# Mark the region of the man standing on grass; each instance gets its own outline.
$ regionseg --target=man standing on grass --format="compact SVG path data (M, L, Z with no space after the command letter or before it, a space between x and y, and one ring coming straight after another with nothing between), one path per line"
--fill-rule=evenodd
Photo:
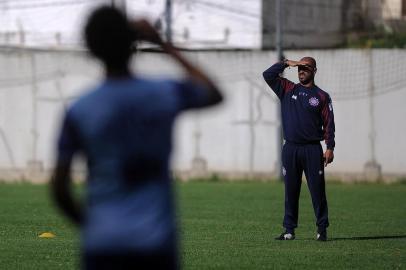
M298 223L298 215L299 199L303 170L306 177L316 218L317 232L316 240L321 241L327 241L328 211L325 189L324 167L333 161L335 143L334 138L335 128L333 111L331 98L328 94L315 85L314 78L317 70L315 58L305 57L299 61L285 60L275 64L262 73L266 82L280 99L281 105L284 136L285 142L282 153L283 172L285 187L285 213L283 223L285 230L276 240L295 240L295 229ZM298 67L299 84L296 84L280 76L286 67ZM326 144L326 150L323 155L323 150L320 143L323 139Z
M66 113L58 145L57 158L54 175L51 182L52 192L57 204L70 219L82 227L84 269L177 269L176 229L169 160L172 148L172 130L174 122L179 113L187 109L207 107L221 102L222 96L212 81L199 69L190 63L173 47L162 40L156 30L145 20L129 22L119 10L109 7L101 7L93 12L86 25L85 38L88 49L104 65L105 77L101 84L75 102ZM187 77L181 80L149 79L133 75L129 67L132 52L131 47L135 41L147 41L158 45L184 69ZM87 159L88 173L85 212L78 206L71 193L70 169L73 155L81 151Z

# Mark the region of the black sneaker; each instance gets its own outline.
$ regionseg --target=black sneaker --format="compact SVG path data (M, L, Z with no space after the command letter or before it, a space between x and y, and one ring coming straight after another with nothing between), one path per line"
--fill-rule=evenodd
M275 240L293 240L295 239L295 235L294 233L290 233L286 231L284 232L280 235L281 236L275 238Z
M316 238L317 241L327 241L327 231L320 231L322 232L318 232Z

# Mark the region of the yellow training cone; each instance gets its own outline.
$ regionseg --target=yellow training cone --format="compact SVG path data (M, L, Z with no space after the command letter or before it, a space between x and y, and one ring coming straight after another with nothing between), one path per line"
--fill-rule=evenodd
M52 238L56 237L56 235L50 232L45 232L41 234L38 236L41 238Z

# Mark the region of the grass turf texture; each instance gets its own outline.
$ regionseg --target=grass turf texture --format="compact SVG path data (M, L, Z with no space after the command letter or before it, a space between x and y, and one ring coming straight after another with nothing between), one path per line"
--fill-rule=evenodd
M195 182L191 183L178 183L177 194L181 226L183 269L406 269L406 185L357 184L351 185L327 183L330 217L329 241L323 243L315 241L315 223L308 190L305 183L302 187L300 206L299 227L296 232L297 239L293 241L277 241L273 239L282 232L281 222L283 215L283 185L278 183L242 182L238 183L214 182ZM42 185L18 184L0 184L0 269L76 269L78 265L78 232L57 214L49 199L47 187ZM43 232L51 232L56 234L55 238L37 238Z

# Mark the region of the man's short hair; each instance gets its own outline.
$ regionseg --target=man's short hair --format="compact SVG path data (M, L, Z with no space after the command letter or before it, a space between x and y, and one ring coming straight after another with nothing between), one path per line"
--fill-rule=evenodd
M121 67L127 63L131 55L132 48L131 48L136 38L136 34L135 30L132 30L126 17L122 12L115 8L108 6L102 6L92 12L87 21L84 31L84 37L88 48L93 55L109 67Z
M311 66L315 69L317 68L316 60L312 57L306 56L308 57L304 57L300 60L302 61L306 61L309 62Z

